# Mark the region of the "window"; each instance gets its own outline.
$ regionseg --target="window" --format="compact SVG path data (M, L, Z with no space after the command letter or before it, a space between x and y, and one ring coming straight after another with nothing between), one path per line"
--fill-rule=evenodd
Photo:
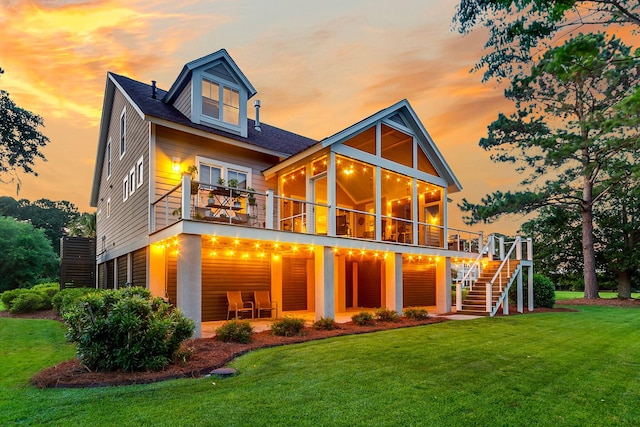
M107 165L107 179L109 179L110 178L112 169L111 170L112 165L111 162L111 138L109 138L106 149Z
M134 167L130 170L129 175L129 193L130 195L134 194L136 186L136 168Z
M122 112L120 118L120 157L121 159L124 155L126 150L126 107Z
M228 186L230 180L238 180L237 188L244 189L251 187L250 176L251 178L251 169L214 160L202 157L197 157L196 160L199 167L199 172L198 179L201 183L214 185L218 184L220 178L224 179L224 185Z
M239 125L240 95L238 90L233 89L203 78L202 81L202 114L204 115L236 126ZM222 99L222 109L219 107Z
M136 165L137 182L136 187L138 188L142 185L144 180L143 177L143 156L142 158L141 156Z
M107 218L109 218L111 213L111 198L108 198L107 201L107 209L106 207L107 213Z
M129 177L127 176L126 175L123 181L123 194L122 192L123 198L123 202L127 200L129 195Z

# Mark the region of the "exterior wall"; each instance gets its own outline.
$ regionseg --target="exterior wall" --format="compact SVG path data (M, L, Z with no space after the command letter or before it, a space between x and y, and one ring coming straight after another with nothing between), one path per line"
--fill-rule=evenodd
M132 284L139 286L146 286L147 282L147 246L132 253Z
M153 200L165 194L173 187L178 184L181 178L181 173L173 171L171 167L174 156L180 159L182 172L190 166L196 164L196 156L201 156L237 165L251 168L252 172L251 185L257 192L265 192L268 187L261 171L279 162L276 157L258 153L210 139L182 133L178 131L157 126L155 170L155 193Z
M177 109L184 115L191 120L192 115L191 98L191 81L190 81L176 99L173 105Z
M411 262L405 259L402 266L403 274L403 307L420 306L436 306L436 266L431 264Z
M120 92L115 90L113 108L107 136L111 139L111 176L107 179L107 155L104 156L97 208L97 245L96 250L99 260L108 260L146 246L148 239L148 211L149 201L148 192L149 184L148 180L149 156L148 150L149 142L149 124L143 120ZM143 184L137 188L123 203L123 179L128 177L131 169L135 168L141 156L143 160ZM119 148L120 116L126 106L126 148L124 156L120 158ZM107 202L110 198L111 203L109 219L107 217Z
M294 258L284 257L282 260L282 268L285 273L282 278L282 310L286 311L307 310L308 295L307 282L307 266L308 262L306 258Z

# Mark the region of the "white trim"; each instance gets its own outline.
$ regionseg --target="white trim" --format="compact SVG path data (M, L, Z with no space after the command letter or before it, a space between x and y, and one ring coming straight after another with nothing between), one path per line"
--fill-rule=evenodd
M122 201L124 202L128 200L129 194L129 187L128 189L129 183L129 176L127 175L124 176L122 187Z
M117 87L123 96L134 109L137 112L141 119L144 119L144 115L142 111L129 96L125 90L119 85L111 73L108 73L108 77L110 81L114 84L115 87Z
M225 185L228 185L228 173L230 170L246 174L247 178L246 185L247 188L252 187L251 179L252 177L252 169L247 167L229 163L206 157L202 156L196 156L196 163L198 170L198 177L200 177L200 164L206 164L207 166L218 167L221 171L221 176L225 181Z
M107 175L106 173L107 180L109 180L111 176L112 168L112 157L111 153L112 147L112 139L110 136L107 143L106 151L107 163Z
M191 95L192 101L191 122L216 128L236 134L246 138L248 133L247 124L247 111L246 106L248 99L246 89L236 84L229 82L225 79L220 78L207 73L203 69L193 70L191 85ZM219 98L218 102L219 114L219 118L208 116L202 112L202 84L203 78L219 86ZM238 125L224 121L223 104L224 87L237 91L239 96Z
M144 181L144 159L142 155L138 160L136 164L135 170L136 174L136 188L137 188L141 187Z
M107 200L106 208L107 212L107 218L110 218L111 212L111 200L110 196Z
M126 110L126 106L124 106L119 118L119 147L120 159L122 159L126 153L127 137L127 127Z
M135 193L136 185L136 168L135 166L130 169L129 174L129 195L133 195Z

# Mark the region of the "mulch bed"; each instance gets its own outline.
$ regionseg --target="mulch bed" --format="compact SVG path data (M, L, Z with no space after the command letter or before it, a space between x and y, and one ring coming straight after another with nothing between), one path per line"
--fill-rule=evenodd
M150 383L169 379L190 377L197 378L209 373L214 369L222 367L235 358L252 350L322 339L344 335L358 334L444 322L449 320L441 317L431 317L423 321L418 321L402 318L397 322L380 322L375 326L358 326L351 322L339 324L339 328L332 331L321 331L306 327L302 336L288 337L276 337L269 331L260 332L253 335L253 340L250 344L224 343L211 338L191 339L183 344L193 354L186 362L171 364L161 371L129 372L122 371L112 372L91 372L76 359L66 361L37 373L30 381L36 386L44 388L55 387L75 388L113 386ZM573 299L555 301L559 305L597 305L635 307L640 307L640 300L608 299ZM13 315L5 311L0 311L0 317L10 317L61 320L60 316L52 310L20 315ZM524 314L551 312L569 312L578 310L564 307L557 307L552 309L537 308L532 312L525 310Z

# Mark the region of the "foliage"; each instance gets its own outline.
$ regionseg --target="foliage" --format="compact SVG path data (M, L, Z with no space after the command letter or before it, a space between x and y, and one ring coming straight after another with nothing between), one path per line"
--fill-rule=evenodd
M27 313L37 311L52 309L52 298L59 290L59 283L46 283L33 286L32 288L19 288L3 292L0 297L4 307L11 313Z
M58 255L60 248L60 240L66 233L66 229L67 225L73 222L79 215L77 207L74 204L67 201L52 201L48 199L41 199L31 202L26 199L14 200L12 197L0 197L0 215L10 216L18 220L30 222L34 228L42 229L51 242L54 252Z
M276 321L272 323L271 328L273 335L286 337L291 336L301 335L304 329L305 321L303 318L291 317L286 316L281 319Z
M57 312L62 315L63 314L74 305L76 304L81 297L90 293L97 293L102 291L94 288L88 288L84 287L82 288L68 288L61 290L56 294L52 297L52 308Z
M50 140L37 129L45 124L42 117L18 106L11 100L8 92L0 89L0 182L4 183L17 181L17 192L20 192L20 181L17 176L17 172L31 173L37 176L37 173L32 169L37 159L46 160L41 150ZM0 67L0 74L5 73ZM10 175L10 179L5 176Z
M640 71L638 60L620 40L600 34L581 34L562 45L549 50L531 70L529 74L515 77L504 95L514 101L517 111L508 116L501 113L489 127L488 136L480 141L482 148L493 151L492 158L495 162L516 163L520 172L528 171L529 175L521 182L522 190L515 192L496 192L483 198L481 204L474 204L464 200L460 206L463 211L471 213L465 219L467 223L490 222L503 215L513 213L528 213L547 206L554 206L564 210L579 212L581 220L585 297L596 298L598 294L593 236L593 209L605 195L615 187L635 181L640 164L634 160L636 143L640 133L616 107L633 92L633 88L640 83Z
M317 330L333 330L337 328L337 324L333 318L329 317L321 317L321 318L313 323L313 327Z
M397 311L386 308L378 308L375 312L375 319L379 321L386 322L397 322L400 318Z
M541 274L536 273L533 277L533 286L534 308L554 308L556 291L554 283L547 277ZM515 307L517 300L517 290L515 282L510 288L508 297L510 304ZM523 304L526 308L528 304L528 285L523 282Z
M72 221L67 225L68 231L69 236L77 237L96 238L96 213L87 213L85 212Z
M364 311L354 314L351 318L354 324L361 326L373 326L376 324L372 313Z
M245 321L231 320L218 327L215 331L217 340L225 342L246 343L251 342L254 329L246 319Z
M427 310L423 308L417 307L409 307L403 310L403 316L409 319L420 320L424 320L430 317Z
M53 277L57 274L58 266L58 260L42 230L37 230L29 223L16 221L14 218L0 217L0 291L23 287L28 287L36 283L40 278Z
M13 299L9 312L14 313L29 313L37 311L45 310L46 308L43 294L27 290L24 292L20 293L17 297Z
M158 370L170 363L183 341L192 335L195 327L193 321L182 314L178 309L174 309L160 298L151 298L149 290L137 287L131 287L115 290L106 290L99 293L90 293L80 298L77 304L64 312L63 319L68 328L67 339L76 345L78 359L90 369L100 371L111 371L121 369L128 371L134 371L146 369Z
M475 66L475 70L485 69L484 79L508 77L522 71L539 50L553 41L557 42L557 37L564 37L579 28L584 29L588 25L613 25L617 27L628 26L636 30L640 27L640 7L636 0L620 0L615 2L607 0L517 0L513 1L497 0L461 0L457 8L454 20L460 32L466 34L480 24L488 30L488 39L485 45L487 53Z

